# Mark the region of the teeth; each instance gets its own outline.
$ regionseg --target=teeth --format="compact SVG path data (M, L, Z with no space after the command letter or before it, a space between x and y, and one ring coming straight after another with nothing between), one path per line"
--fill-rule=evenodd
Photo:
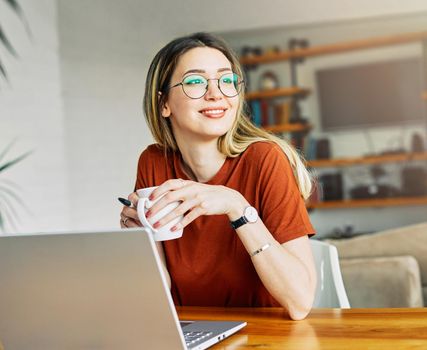
M203 111L203 113L208 114L219 114L224 112L224 110L222 109L218 109L216 110L209 110Z

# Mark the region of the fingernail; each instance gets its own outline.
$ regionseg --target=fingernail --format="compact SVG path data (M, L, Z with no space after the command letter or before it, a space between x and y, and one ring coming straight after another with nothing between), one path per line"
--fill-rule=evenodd
M145 214L145 215L147 218L151 216L152 214L150 210L148 210Z
M154 229L155 228L158 228L160 226L160 222L157 222L153 224Z
M174 226L171 228L171 231L176 231L180 229L180 224L178 224Z

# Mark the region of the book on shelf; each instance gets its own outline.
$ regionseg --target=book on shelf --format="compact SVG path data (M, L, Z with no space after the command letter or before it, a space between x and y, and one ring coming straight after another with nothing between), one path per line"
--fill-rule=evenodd
M261 99L259 100L252 100L249 105L250 109L250 113L252 122L256 125L262 127L278 125L285 125L289 124L291 109L291 105L289 101L283 102L274 102L270 100Z
M317 141L312 137L308 137L305 139L303 151L304 156L307 161L316 159Z
M258 100L253 100L252 102L251 100L250 107L251 119L253 123L257 126L261 126L261 110L260 101Z
M268 106L268 125L273 125L277 124L276 122L275 105L274 105L270 103Z
M299 152L304 153L305 149L305 146L306 142L303 133L299 132L296 132L291 134L290 142L292 146L296 148Z
M269 116L268 118L269 112L270 104L269 102L265 100L261 100L260 102L261 110L261 126L266 126L270 125L269 122Z
M278 125L284 125L289 124L291 108L291 103L288 101L284 101L286 102L276 103L274 107L275 111L275 124Z

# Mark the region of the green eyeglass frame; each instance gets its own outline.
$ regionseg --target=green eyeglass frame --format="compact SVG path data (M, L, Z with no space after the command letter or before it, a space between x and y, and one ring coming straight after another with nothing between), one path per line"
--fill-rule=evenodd
M199 74L192 74L185 77L183 79L181 82L169 87L167 91L178 86L181 86L183 91L186 96L192 99L198 99L203 97L208 91L209 81L216 80L218 88L224 96L229 97L234 97L239 94L244 83L244 80L240 78L239 74L233 73L226 73L217 78L208 79L203 76Z

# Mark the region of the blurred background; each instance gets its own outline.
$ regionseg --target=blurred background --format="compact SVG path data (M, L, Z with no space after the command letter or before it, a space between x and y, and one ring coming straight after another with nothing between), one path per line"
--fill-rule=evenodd
M197 31L211 31L224 37L240 56L246 72L248 107L254 122L288 139L303 153L317 179L316 190L308 204L312 221L321 238L372 232L427 221L426 137L426 94L427 2L422 0L296 1L197 1L176 2L143 0L18 0L22 13L13 8L14 1L0 0L0 29L17 53L13 55L4 40L0 45L0 62L4 72L0 79L0 167L31 150L29 155L15 164L0 171L0 210L4 232L34 232L48 230L89 229L118 227L121 206L116 197L126 196L133 190L138 156L153 141L141 112L145 76L151 59L160 48L175 37Z

